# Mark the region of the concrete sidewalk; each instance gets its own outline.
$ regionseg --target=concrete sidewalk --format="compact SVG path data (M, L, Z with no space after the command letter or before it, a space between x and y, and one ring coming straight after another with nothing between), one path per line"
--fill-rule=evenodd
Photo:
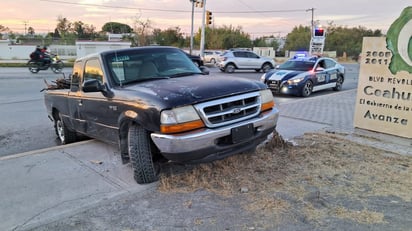
M121 164L120 154L116 146L109 145L95 140L91 140L73 144L19 154L0 158L0 180L2 184L0 191L0 230L26 230L79 212L128 193L137 193L146 191L155 190L156 183L145 185L139 185L134 182L131 164L125 166ZM281 116L278 123L278 132L285 139L290 140L307 132L321 131L334 132L344 134L348 139L372 145L390 151L395 149L397 153L412 155L411 140L402 138L353 128L353 120L356 91L352 90L327 95L327 97L315 96L279 105Z
M95 140L91 140L73 144L35 151L0 158L0 180L2 184L0 191L0 230L25 230L31 227L69 215L85 209L100 202L108 200L127 193L137 192L151 189L155 184L139 185L134 182L131 165L122 166L116 147Z

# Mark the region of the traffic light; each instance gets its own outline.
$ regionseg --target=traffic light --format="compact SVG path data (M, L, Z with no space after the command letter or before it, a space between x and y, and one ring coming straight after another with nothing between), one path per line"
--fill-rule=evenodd
M203 8L203 0L196 0L196 2L195 6L199 8Z
M315 28L315 32L314 35L320 37L324 37L325 33L324 29L322 28Z
M206 25L208 25L212 24L212 20L213 20L212 16L212 12L210 11L206 11Z

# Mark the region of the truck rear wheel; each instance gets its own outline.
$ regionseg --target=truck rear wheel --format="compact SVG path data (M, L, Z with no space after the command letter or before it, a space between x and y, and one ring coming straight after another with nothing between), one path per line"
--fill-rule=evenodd
M128 148L130 160L134 173L134 178L137 183L142 184L151 183L157 181L158 179L153 159L151 143L148 132L140 126L134 124L129 127L128 134Z
M78 139L77 138L76 132L69 130L65 124L64 123L60 114L61 113L57 113L54 120L55 122L54 128L55 126L55 131L59 139L61 144L66 144L74 142Z

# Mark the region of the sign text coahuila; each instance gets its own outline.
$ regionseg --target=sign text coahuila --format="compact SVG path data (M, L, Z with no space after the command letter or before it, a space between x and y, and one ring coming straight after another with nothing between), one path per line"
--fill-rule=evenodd
M412 138L412 44L410 44L412 40L412 7L408 7L402 11L401 15L391 26L387 33L387 37L364 37L363 42L360 70L354 121L354 126L359 128L386 133L409 138Z
M409 138L412 138L412 66L410 65L412 58L412 49L408 42L404 42L406 37L410 38L406 41L411 41L412 36L412 7L408 7L402 13L400 18L394 22L389 30L386 38L382 37L365 37L363 41L359 79L355 112L354 126L359 128L386 133Z

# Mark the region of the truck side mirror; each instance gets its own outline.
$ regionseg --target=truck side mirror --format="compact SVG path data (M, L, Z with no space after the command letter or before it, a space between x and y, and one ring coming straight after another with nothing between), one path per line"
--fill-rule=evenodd
M101 92L105 97L109 97L109 98L113 97L113 92L112 92L107 88L105 84L102 84L99 80L95 79L89 79L91 80L87 80L83 83L82 88L83 92Z
M209 75L210 74L210 70L205 66L200 66L199 68L204 75Z
M89 79L91 80L86 80L83 84L82 88L84 92L99 92L103 90L104 90L104 85L103 85L96 79Z

